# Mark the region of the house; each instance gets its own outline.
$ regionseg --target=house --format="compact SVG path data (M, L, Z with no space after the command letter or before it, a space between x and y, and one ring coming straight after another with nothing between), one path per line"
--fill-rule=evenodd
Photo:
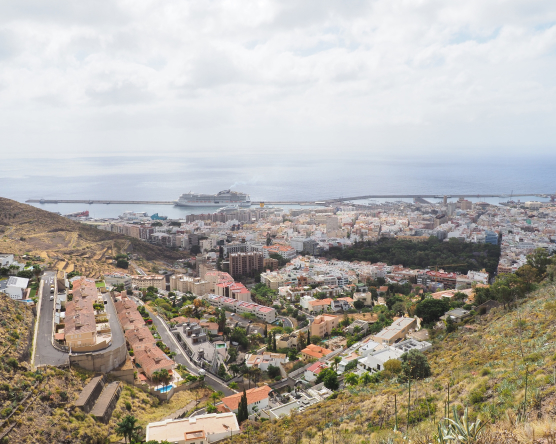
M294 334L284 334L276 336L276 340L277 348L297 348L298 339L296 335Z
M330 350L317 346L313 344L309 344L306 348L301 351L302 360L307 361L313 359L319 359L333 352Z
M206 444L213 443L228 438L232 435L240 433L240 429L238 424L236 415L230 412L224 413L215 413L196 416L192 416L188 418L173 420L166 420L158 422L149 423L146 428L146 441L167 442L178 444Z
M319 313L325 311L327 311L331 309L333 300L328 298L324 298L326 299L318 300L313 300L308 302L308 311L311 313Z
M14 263L14 255L12 254L0 254L0 267L7 268Z
M385 346L379 343L369 340L369 341L363 344L358 350L360 354L360 356L365 357L376 352L377 351L382 349L386 347Z
M311 382L315 381L317 379L318 375L323 369L327 368L327 365L325 363L317 361L310 366L305 370L304 375L306 381Z
M354 301L359 301L363 302L365 306L372 306L373 304L372 293L368 292L364 292L366 293L355 293L353 297Z
M361 320L355 320L354 322L344 329L344 331L348 332L351 334L353 334L357 326L359 329L359 333L366 334L368 330L369 326L368 322Z
M318 315L310 325L310 336L315 336L324 337L330 335L333 329L339 327L340 318L339 316L329 315Z
M384 363L392 359L399 359L404 352L400 350L389 347L360 359L359 358L357 368L362 371L376 372L384 370Z
M331 303L331 309L333 312L346 311L351 310L349 309L353 308L348 301L340 299L336 299L338 300L332 300Z
M440 318L445 320L449 318L453 321L457 323L458 323L471 316L470 312L471 311L460 308L456 308L456 309L451 310L446 313Z
M4 291L11 299L16 300L20 300L24 299L25 293L29 280L29 279L20 277L10 276L7 283L6 287Z
M129 345L131 349L135 351L142 350L148 347L153 347L156 345L156 341L148 327L144 326L125 331L125 336Z
M377 334L372 337L373 341L384 344L390 345L400 341L404 339L411 329L415 329L417 325L416 319L412 318L407 318L403 317L396 320L388 327L386 327Z
M148 378L152 379L153 372L165 369L171 372L175 363L156 346L151 346L140 350L134 351L135 361L143 370Z
M269 403L269 393L273 390L267 385L251 389L245 391L247 398L248 410L249 414L262 410L268 407ZM217 407L221 411L228 411L236 413L238 412L238 407L243 393L237 393L222 399L222 404Z
M246 355L246 363L245 363L248 368L252 367L256 367L263 371L267 371L270 365L277 367L281 364L287 362L287 357L285 354L265 352L261 355Z
M350 355L342 357L342 359L338 365L337 373L345 373L347 365L351 362L361 357L357 354L358 353L352 352Z

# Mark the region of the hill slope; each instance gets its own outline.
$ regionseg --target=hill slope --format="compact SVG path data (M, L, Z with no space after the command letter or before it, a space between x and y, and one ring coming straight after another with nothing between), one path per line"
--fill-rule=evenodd
M556 285L545 284L522 301L519 308L509 311L499 310L470 321L470 327L447 334L444 330L433 339L434 349L427 354L433 374L431 378L413 383L411 389L410 435L414 437L413 442L429 442L436 429L434 423L443 417L448 396L447 387L450 382L450 406L455 406L460 414L466 406L473 421L478 417L490 424L486 443L555 442L551 441L534 441L531 437L556 436L556 424L550 418L556 411L556 385L554 379L556 364ZM248 423L258 431L234 437L234 443L262 442L275 443L287 442L302 443L363 443L402 442L400 434L393 434L395 423L394 394L397 398L398 428L405 432L407 424L408 386L393 379L365 385L357 385L339 392L336 398L319 404L293 416L274 422ZM514 419L523 410L527 383L527 398L525 421L517 424ZM394 441L384 441L389 435Z
M107 257L112 257L121 252L131 252L136 253L147 260L171 260L181 258L183 254L150 244L137 239L101 230L28 205L0 197L0 252L13 253L20 255L26 253L43 257L46 262L59 268L65 267L64 271L71 271L74 267L82 273L92 277L97 277L104 271L113 269L111 262Z

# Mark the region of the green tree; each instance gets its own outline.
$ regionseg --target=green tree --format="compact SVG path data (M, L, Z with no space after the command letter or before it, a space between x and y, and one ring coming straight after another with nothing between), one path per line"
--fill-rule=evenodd
M542 279L547 271L548 264L550 266L551 260L547 251L542 248L538 248L532 253L527 256L527 265L528 265L536 269L540 278Z
M522 279L515 274L500 274L491 287L491 292L495 297L497 301L503 304L505 308L515 301L515 299L523 297L526 290L526 285Z
M363 301L359 300L355 300L353 304L355 309L360 310L364 308L364 304Z
M436 321L448 311L450 307L449 301L444 298L440 299L434 299L430 298L424 300L417 304L416 308L415 313L418 317L422 318L424 323L428 324Z
M422 379L431 376L432 372L431 373L430 365L426 356L422 352L415 349L413 349L401 355L400 359L402 362L402 371L405 377L405 378L418 379Z
M248 419L249 415L248 410L247 397L245 389L244 389L241 397L240 400L238 407L237 419L239 424L243 422Z
M334 371L337 371L338 366L342 360L343 359L339 356L335 356L333 359L332 364L333 369L334 367Z
M358 384L359 380L359 378L353 373L349 373L345 375L344 380L346 384L351 386L356 385Z
M126 443L129 441L131 444L133 436L139 432L142 429L136 425L138 421L133 415L126 415L123 420L116 424L116 427L115 431L118 436L123 436Z
M118 259L116 263L116 267L124 269L126 269L129 267L129 263L127 260L123 259Z
M312 335L310 339L311 339L311 343L317 345L315 344L319 344L321 341L321 337L317 335Z
M329 368L322 370L319 374L317 378L318 383L323 382L325 387L333 391L338 390L339 384L337 373L333 370Z

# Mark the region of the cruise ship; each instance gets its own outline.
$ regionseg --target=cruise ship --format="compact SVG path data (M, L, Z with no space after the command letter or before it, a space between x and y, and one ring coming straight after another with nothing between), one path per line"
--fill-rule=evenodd
M250 196L246 194L229 190L223 190L214 195L204 194L198 194L190 192L181 195L175 203L178 206L205 207L212 207L216 206L219 207L233 205L237 205L240 207L247 207L251 206Z

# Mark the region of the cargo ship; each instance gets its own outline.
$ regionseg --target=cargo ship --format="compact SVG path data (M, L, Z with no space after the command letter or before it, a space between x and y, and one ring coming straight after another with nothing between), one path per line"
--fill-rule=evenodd
M247 207L251 206L250 196L244 193L228 190L223 190L214 195L208 194L199 194L191 192L182 194L174 204L178 206L201 207L219 207L232 205L236 205L240 207Z

